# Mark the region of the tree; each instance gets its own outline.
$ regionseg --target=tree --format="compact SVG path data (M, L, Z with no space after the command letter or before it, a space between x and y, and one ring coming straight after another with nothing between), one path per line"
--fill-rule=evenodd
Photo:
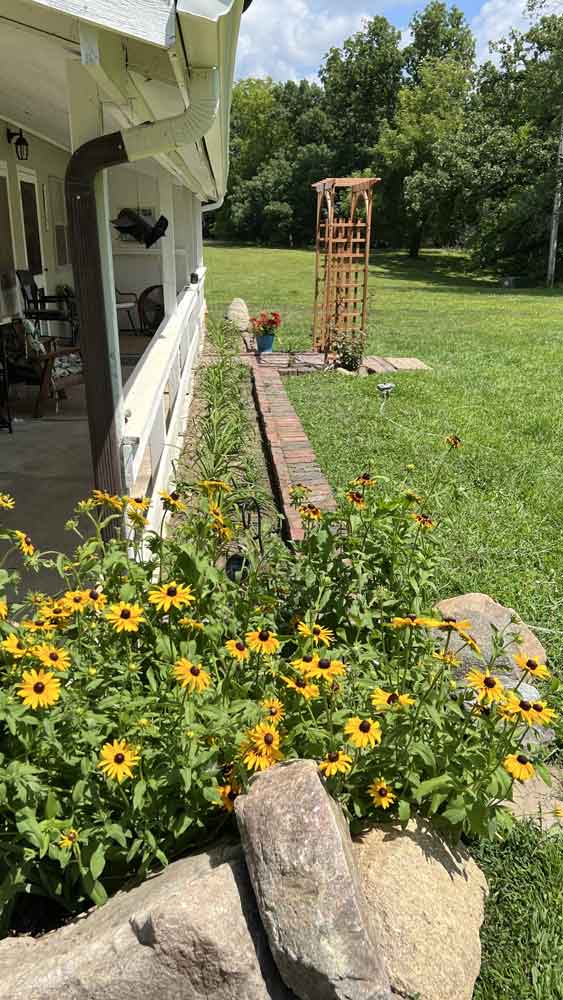
M427 59L438 60L448 59L458 63L468 71L472 68L475 58L475 42L474 37L462 11L454 5L450 7L440 0L432 0L422 11L415 13L409 26L413 41L404 49L404 68L411 82L416 86L421 80L421 68Z

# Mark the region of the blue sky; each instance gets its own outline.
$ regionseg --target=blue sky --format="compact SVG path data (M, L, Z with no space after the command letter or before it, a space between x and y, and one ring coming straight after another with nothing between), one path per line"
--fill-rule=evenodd
M268 75L279 80L315 77L323 55L332 45L340 45L345 38L361 27L361 19L382 13L407 36L408 24L413 12L424 7L425 0L348 0L255 0L243 18L237 67L237 77ZM521 28L525 26L524 0L458 0L458 5L464 12L476 36L478 59L483 60L488 56L488 43L505 35L512 27Z

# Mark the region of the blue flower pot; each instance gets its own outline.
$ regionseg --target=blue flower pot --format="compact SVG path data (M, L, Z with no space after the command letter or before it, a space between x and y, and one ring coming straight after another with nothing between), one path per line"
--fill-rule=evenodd
M256 339L257 353L272 353L275 334L271 333L272 334L257 334Z

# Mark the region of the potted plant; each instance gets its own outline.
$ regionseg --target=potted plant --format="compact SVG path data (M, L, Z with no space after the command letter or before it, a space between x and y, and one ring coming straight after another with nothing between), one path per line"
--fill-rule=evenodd
M272 352L274 339L276 331L281 324L281 317L280 313L274 311L270 313L262 311L258 317L251 317L251 327L256 339L257 353L267 353Z

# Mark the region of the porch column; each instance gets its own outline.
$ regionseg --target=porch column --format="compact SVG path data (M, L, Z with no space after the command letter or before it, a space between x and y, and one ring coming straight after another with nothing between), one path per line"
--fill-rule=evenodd
M91 247L89 253L99 252L101 263L105 327L104 343L85 335L80 338L84 367L86 395L95 486L113 493L123 493L125 488L121 464L120 445L124 430L122 379L111 240L107 170L98 172L94 182L99 243L99 249ZM67 60L68 105L72 151L103 134L101 104L96 82L77 60ZM71 260L73 268L88 269L88 248L84 248L81 261ZM75 269L74 279L78 290L82 283Z
M168 227L166 233L160 240L162 268L162 278L165 315L171 315L176 307L177 298L176 283L176 268L174 218L173 187L171 175L161 169L158 178L160 213L168 219Z
M194 243L194 269L201 267L203 263L203 245L202 222L202 217L201 202L196 195L192 195Z

